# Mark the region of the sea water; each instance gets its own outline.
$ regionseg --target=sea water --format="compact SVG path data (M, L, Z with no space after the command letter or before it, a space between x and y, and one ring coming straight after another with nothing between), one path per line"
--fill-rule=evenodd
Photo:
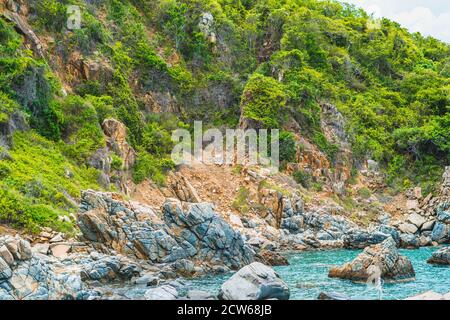
M365 284L358 284L348 280L328 278L328 271L331 266L340 265L352 261L362 250L327 250L295 253L287 255L290 265L273 267L290 288L290 299L316 299L321 292L338 292L355 299L380 299L380 290L374 286L369 286ZM433 265L426 262L433 252L439 249L434 246L411 250L400 250L401 254L407 256L412 262L416 275L416 280L411 282L390 284L383 283L381 289L381 298L390 300L402 299L431 290L440 293L450 292L450 267ZM232 274L205 277L190 281L193 289L217 293L221 286Z

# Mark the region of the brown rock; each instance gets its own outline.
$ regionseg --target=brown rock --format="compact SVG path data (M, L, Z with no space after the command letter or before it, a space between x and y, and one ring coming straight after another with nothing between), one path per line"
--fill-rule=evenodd
M414 210L418 209L419 205L418 201L415 199L412 200L410 199L406 201L406 208L409 210Z
M69 252L71 248L69 245L58 244L50 248L50 250L53 256L59 258L66 257Z
M188 180L188 179L178 172L169 174L169 185L173 192L179 200L186 202L197 203L202 202L196 190Z
M131 168L135 162L136 158L136 154L133 148L126 142L127 129L125 125L117 120L112 118L110 119L105 119L102 125L103 130L108 139L107 140L108 147L115 152L120 156L123 162L124 169L127 170Z

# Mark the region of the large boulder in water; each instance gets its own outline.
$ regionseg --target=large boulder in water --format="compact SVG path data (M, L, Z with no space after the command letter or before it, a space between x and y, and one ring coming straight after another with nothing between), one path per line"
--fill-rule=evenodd
M428 260L427 262L431 264L437 264L446 265L450 265L450 247L443 247L432 254L432 255Z
M228 280L221 287L219 294L219 298L225 300L263 300L272 299L285 300L289 299L290 293L289 287L285 284L279 276L273 269L259 262L255 262L244 267L237 272Z
M168 199L164 205L161 212L156 212L151 208L135 202L125 201L119 194L98 192L87 190L82 193L81 211L78 217L78 224L84 237L107 250L113 250L120 253L157 263L171 263L185 258L202 264L215 265L224 265L233 269L237 269L253 261L253 250L245 244L241 234L233 229L225 220L216 213L212 204L208 203L183 203L174 199Z
M388 238L380 244L369 246L351 262L347 263L340 267L332 267L329 272L329 277L347 279L359 282L364 281L376 280L376 276L380 276L385 281L389 282L404 281L411 281L415 279L415 273L412 264L408 258L399 254L395 242L392 238Z

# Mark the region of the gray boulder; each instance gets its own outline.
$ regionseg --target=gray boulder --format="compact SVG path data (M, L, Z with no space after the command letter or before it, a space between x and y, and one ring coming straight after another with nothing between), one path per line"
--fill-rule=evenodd
M245 243L240 233L236 231L216 213L210 203L186 203L182 204L178 201L167 201L163 206L163 218L172 236L183 250L185 252L190 252L194 258L204 262L206 261L212 264L224 264L231 268L236 269L253 261L253 251Z
M401 234L400 239L400 246L403 248L419 248L420 246L420 241L418 237L412 234Z
M170 199L164 204L161 213L154 212L151 208L125 200L117 194L97 192L89 190L83 192L78 224L85 238L110 250L114 250L125 255L147 260L156 263L170 263L185 259L209 265L224 265L235 270L253 261L253 250L245 244L241 234L233 229L227 222L215 212L211 203L182 203L178 200ZM188 271L192 272L192 265Z
M146 300L175 300L179 299L179 297L177 289L172 286L168 285L162 285L162 286L154 288L149 289L145 292L145 296L144 294Z
M0 259L0 280L2 280L10 278L12 275L12 271L8 264L1 258Z
M273 269L259 262L255 262L244 267L237 272L228 280L223 284L219 292L219 298L225 300L263 300L272 299L285 300L289 299L290 293L289 287L285 284L279 276Z
M427 262L431 264L450 265L450 247L443 247L432 254L432 255L428 260Z
M377 244L382 242L388 238L399 239L399 235L395 230L391 230L388 226L380 226L380 229L370 230L365 230L357 228L350 229L346 234L344 238L344 243L347 248L364 248L371 245ZM395 241L398 242L398 240Z
M449 241L450 237L450 227L446 224L440 221L437 221L434 226L432 231L431 238L432 240L437 242L440 243L444 243Z

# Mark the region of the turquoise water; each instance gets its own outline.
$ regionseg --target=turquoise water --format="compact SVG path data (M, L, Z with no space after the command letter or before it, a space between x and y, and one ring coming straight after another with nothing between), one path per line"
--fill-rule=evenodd
M339 265L353 260L362 250L333 250L328 251L302 252L288 255L289 266L274 267L282 279L289 285L291 292L291 299L316 299L320 292L337 292L345 294L350 297L360 299L378 299L378 292L374 287L369 287L364 284L356 284L348 280L332 279L327 277L329 268L333 265ZM416 280L412 282L392 284L383 284L382 291L382 298L391 300L402 299L430 290L441 293L446 293L450 291L450 266L436 266L425 263L437 248L428 247L414 250L400 250L401 254L407 256L411 261L416 273ZM202 278L191 281L192 287L194 289L217 293L222 283L229 278L231 274Z

